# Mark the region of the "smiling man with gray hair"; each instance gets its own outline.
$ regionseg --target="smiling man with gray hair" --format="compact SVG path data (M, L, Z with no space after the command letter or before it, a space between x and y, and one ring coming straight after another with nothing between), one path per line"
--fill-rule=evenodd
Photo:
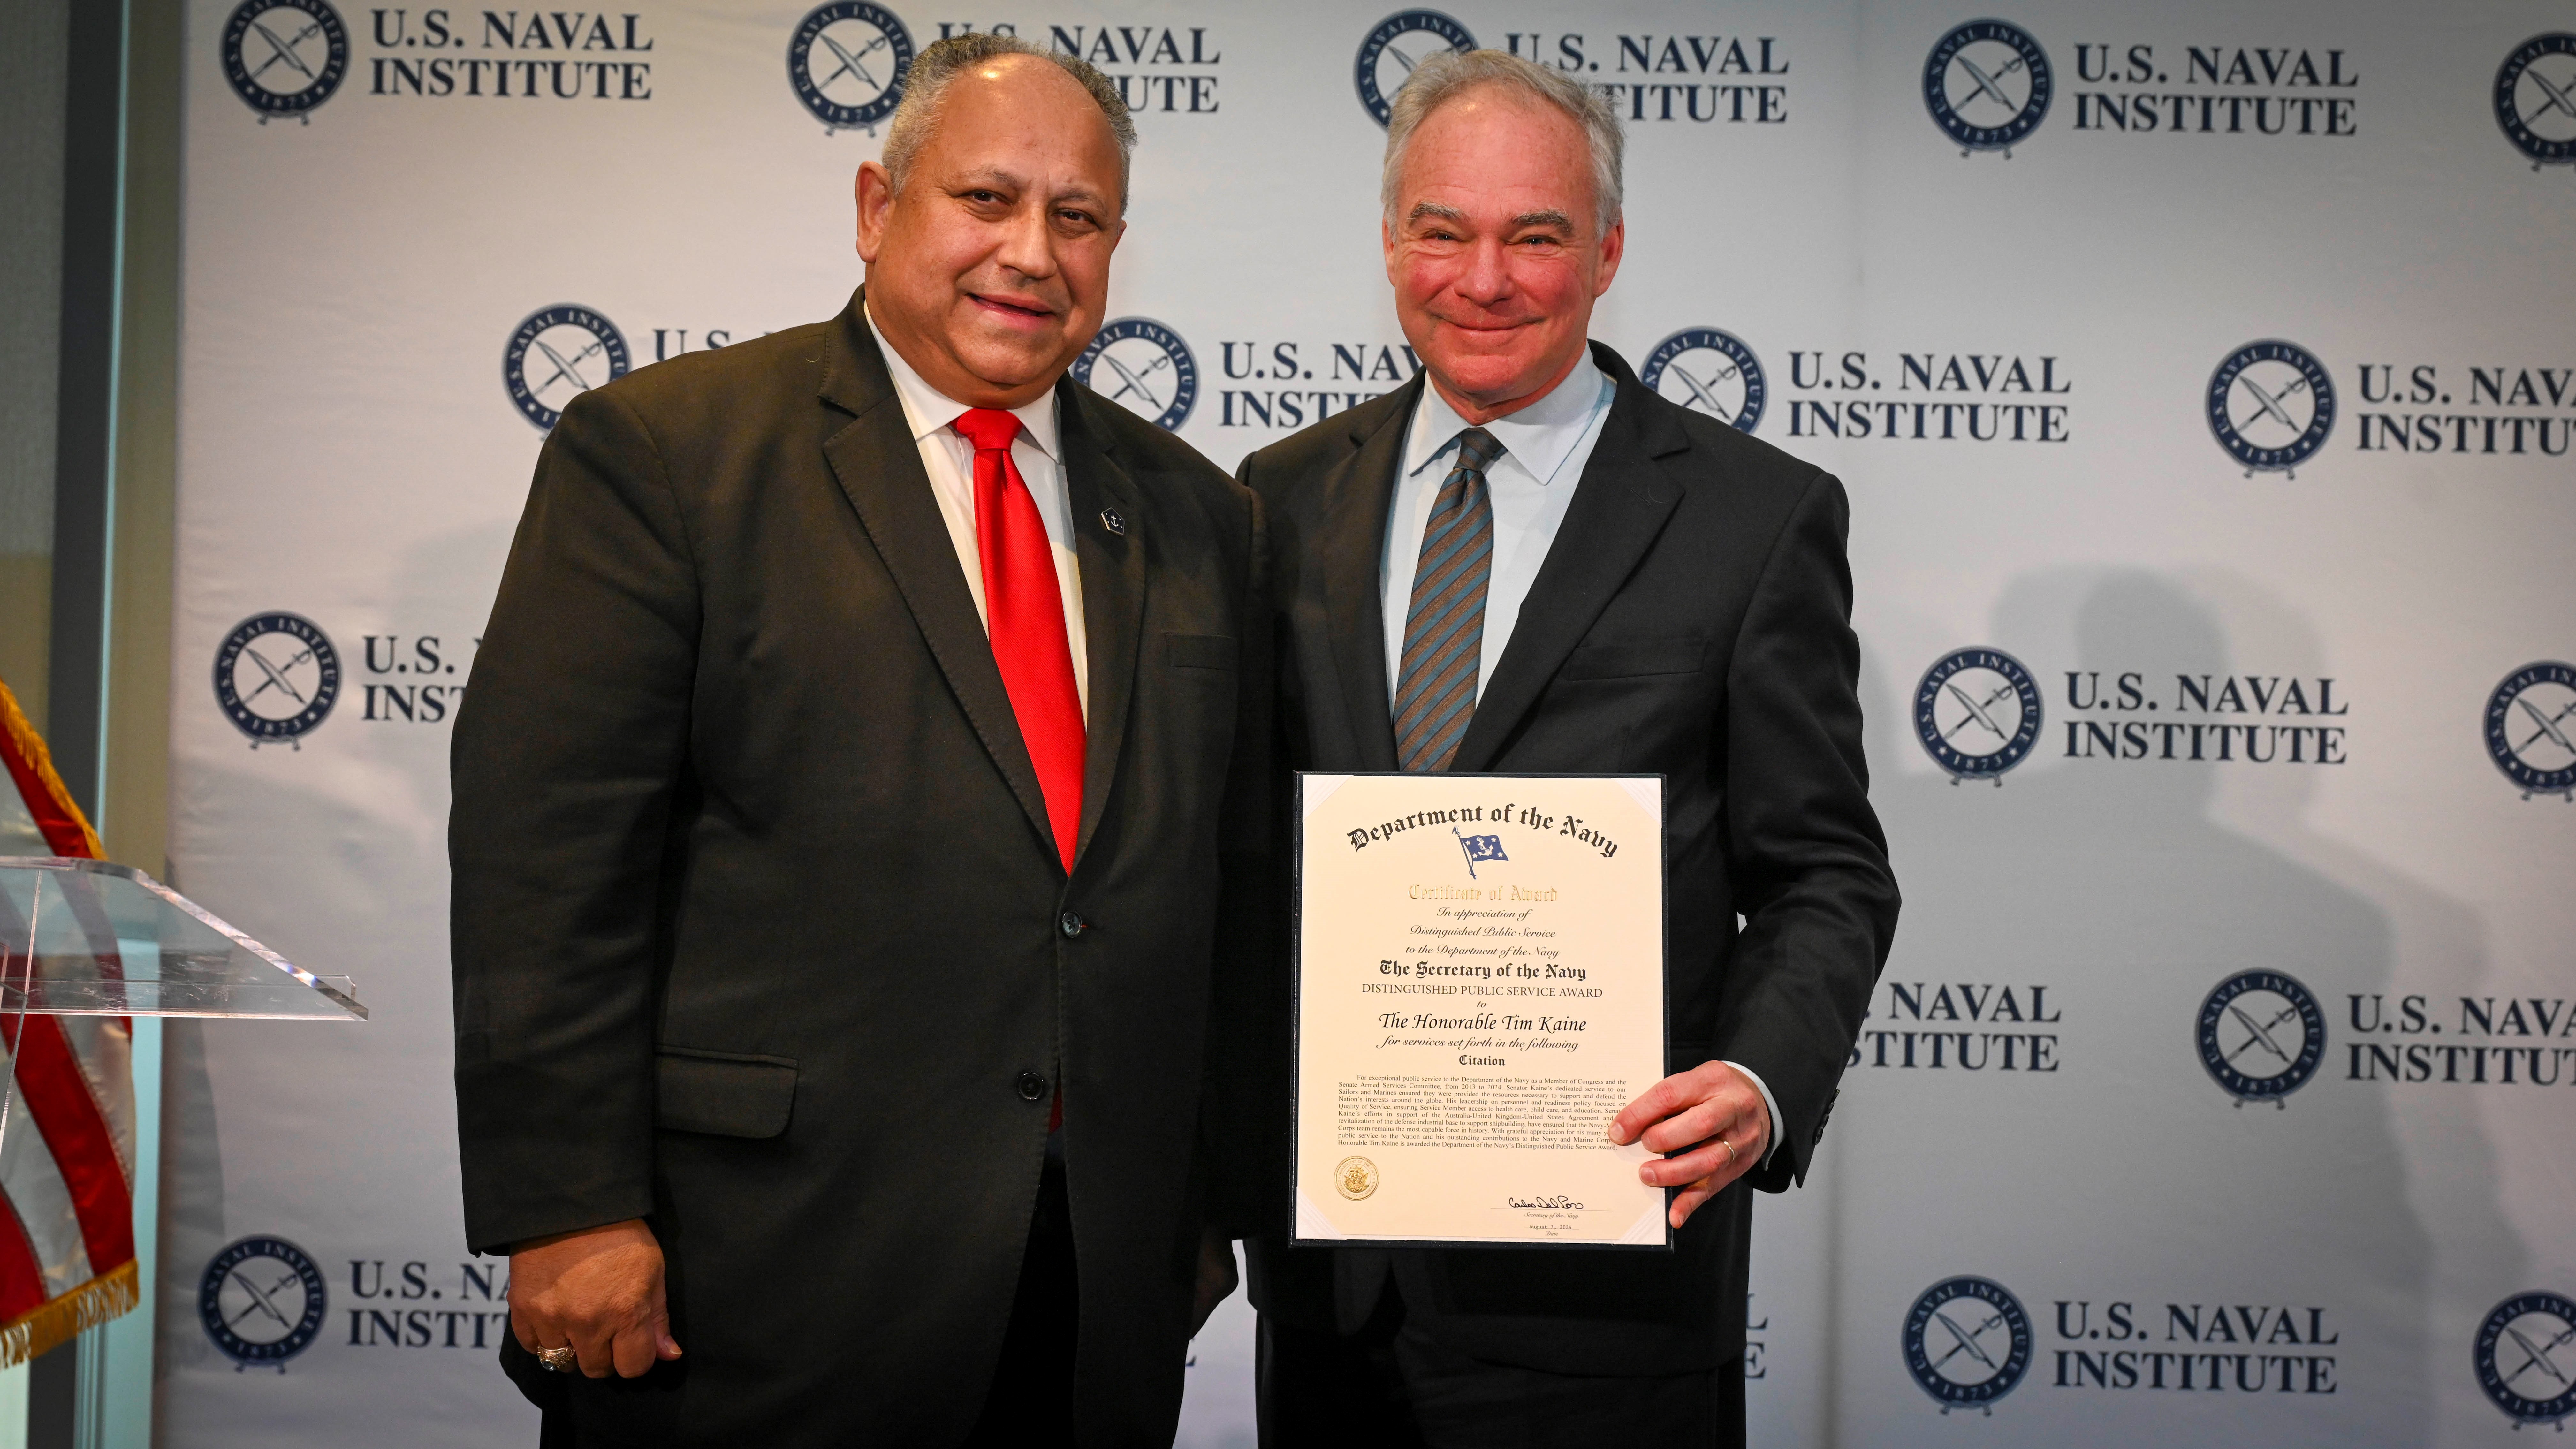
M1752 1189L1785 1190L1806 1173L1894 927L1898 895L1865 786L1843 487L1831 476L1648 388L1587 328L1624 255L1620 128L1600 97L1564 74L1494 51L1428 59L1393 100L1383 176L1383 250L1399 323L1423 366L1412 383L1252 455L1241 468L1272 520L1288 765L1310 771L1661 775L1665 785L1667 1077L1606 1123L1604 1147L1644 1142L1643 1181L1669 1190L1675 1251L1290 1249L1278 1235L1251 1244L1253 1300L1261 1313L1260 1408L1264 1446L1733 1445L1744 1436L1742 1364ZM1269 1058L1286 1058L1286 1024L1274 1015Z
M507 1371L542 1409L544 1449L836 1449L850 1445L1138 1445L1171 1440L1189 1337L1232 1280L1232 1255L1211 1238L1200 1104L1229 931L1263 915L1268 666L1256 500L1180 440L1066 375L1103 322L1135 134L1114 87L1086 63L983 33L925 48L880 161L861 166L854 190L864 285L834 319L647 367L572 400L545 445L455 732L451 840L457 1087L467 1242L510 1257Z

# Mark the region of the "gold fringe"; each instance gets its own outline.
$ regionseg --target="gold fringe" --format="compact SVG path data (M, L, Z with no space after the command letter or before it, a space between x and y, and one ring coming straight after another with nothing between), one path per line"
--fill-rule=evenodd
M71 1340L85 1330L113 1320L137 1306L140 1297L138 1264L131 1259L0 1326L0 1368L17 1366ZM103 843L57 773L45 743L29 722L4 682L0 682L0 735L32 769L57 806L81 831L89 859L106 859Z
M106 1323L134 1308L140 1300L137 1262L129 1260L118 1267L0 1326L0 1368L13 1367L43 1354L90 1328Z
M45 743L27 720L5 682L0 682L0 729L21 759L28 762L52 797L54 804L79 826L87 845L87 857L96 860L106 860L102 841L79 808L53 766ZM8 1352L5 1343L0 1343L0 1357ZM21 1360L8 1357L1 1367ZM15 1331L0 1328L0 1334Z

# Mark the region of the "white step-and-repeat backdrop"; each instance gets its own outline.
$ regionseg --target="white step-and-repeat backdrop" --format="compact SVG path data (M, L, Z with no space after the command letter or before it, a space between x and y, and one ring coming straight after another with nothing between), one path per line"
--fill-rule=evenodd
M180 886L303 964L356 976L375 1016L366 1026L230 1024L172 1030L159 1420L168 1446L529 1444L535 1421L495 1368L503 1265L463 1253L453 1152L443 839L448 733L543 432L568 397L637 366L834 314L856 282L850 192L917 49L956 30L1003 28L1083 54L1125 86L1143 136L1109 329L1089 381L1226 463L1408 376L1376 249L1382 98L1434 47L1505 47L1603 86L1629 127L1631 258L1595 327L1668 395L1832 468L1850 484L1872 766L1909 907L1814 1180L1759 1210L1747 1366L1756 1442L1787 1445L2503 1444L2576 1406L2576 807L2576 475L2576 319L2563 274L2576 226L2576 20L2561 4L2108 3L1670 3L1239 4L638 0L615 12L204 0L190 7L175 873ZM1237 1300L1199 1343L1185 1442L1249 1443L1249 1317Z

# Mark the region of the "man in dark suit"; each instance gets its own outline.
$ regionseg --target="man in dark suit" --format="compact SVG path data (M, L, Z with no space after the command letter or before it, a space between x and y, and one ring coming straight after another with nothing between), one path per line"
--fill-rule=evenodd
M1253 455L1240 470L1270 514L1281 639L1281 725L1294 768L1664 775L1670 1075L1607 1125L1611 1140L1653 1148L1643 1179L1671 1189L1676 1252L1289 1250L1278 1236L1251 1244L1264 1445L1732 1445L1743 1437L1742 1352L1752 1185L1779 1191L1804 1177L1893 929L1898 897L1866 791L1841 487L1831 476L1643 387L1616 353L1585 338L1593 302L1612 284L1623 247L1617 120L1597 97L1555 71L1487 50L1425 62L1395 99L1385 166L1385 249L1399 319L1424 368L1411 384ZM1289 1051L1275 1013L1269 1055Z
M1178 440L1063 376L1100 325L1134 134L1114 86L1077 60L978 34L925 49L885 148L856 184L865 288L836 319L648 368L573 401L545 447L456 732L451 836L458 1101L469 1243L511 1255L511 1374L544 1409L546 1445L801 1446L1168 1442L1175 1426L1187 1340L1232 1273L1206 1250L1199 1101L1224 902L1260 891L1268 682L1257 501Z

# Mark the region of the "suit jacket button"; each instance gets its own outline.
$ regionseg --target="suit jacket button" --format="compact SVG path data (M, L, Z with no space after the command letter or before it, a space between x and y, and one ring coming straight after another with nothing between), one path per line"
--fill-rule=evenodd
M1077 914L1069 911L1061 914L1058 924L1063 935L1068 938L1078 937L1087 927L1087 923Z
M1016 1081L1016 1090L1022 1099L1032 1102L1040 1101L1047 1094L1047 1083L1044 1077L1032 1071L1020 1073Z

